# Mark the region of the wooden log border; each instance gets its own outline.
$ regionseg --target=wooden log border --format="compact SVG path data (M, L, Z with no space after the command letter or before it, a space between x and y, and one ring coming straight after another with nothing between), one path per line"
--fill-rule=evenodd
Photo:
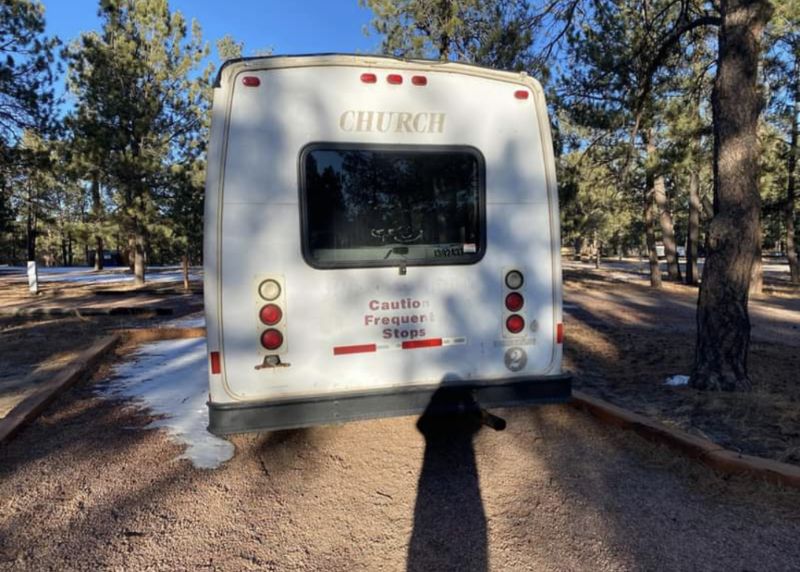
M603 423L622 429L634 431L646 439L669 446L686 456L698 460L718 473L732 475L744 475L782 486L800 489L800 467L786 463L739 453L726 449L711 441L668 426L574 389L571 405L578 409L589 413Z

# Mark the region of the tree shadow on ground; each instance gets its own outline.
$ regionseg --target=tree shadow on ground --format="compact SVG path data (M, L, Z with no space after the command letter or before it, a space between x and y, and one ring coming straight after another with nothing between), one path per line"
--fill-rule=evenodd
M473 445L473 437L481 428L481 412L469 392L464 390L442 388L435 393L427 409L416 425L425 438L424 460L419 479L414 515L414 524L408 552L407 570L469 570L482 571L488 569L487 527Z

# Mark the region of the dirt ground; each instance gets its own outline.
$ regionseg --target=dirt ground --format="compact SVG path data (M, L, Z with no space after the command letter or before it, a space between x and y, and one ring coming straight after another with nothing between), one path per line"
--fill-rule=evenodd
M614 270L606 272L571 264L565 272L564 291L565 330L565 367L575 373L574 386L619 405L705 437L733 450L800 465L800 297L765 296L751 300L752 340L748 364L754 387L752 393L738 394L700 392L687 387L670 387L663 385L666 378L675 374L689 375L694 360L696 289L668 283L661 292L642 284L622 282L613 278Z
M504 433L465 425L419 433L411 417L233 438L237 455L218 470L195 470L188 461L175 459L182 451L160 431L141 429L148 419L130 407L97 399L90 384L76 387L0 453L0 570L601 570L790 570L800 561L800 494L746 481L720 479L701 467L654 446L629 433L612 431L564 405L499 411L510 423Z
M406 417L232 438L237 455L217 470L199 470L180 457L182 450L160 430L144 429L151 419L125 402L111 402L96 396L110 374L106 364L93 380L73 387L0 451L0 570L695 570L792 570L800 560L800 493L744 479L723 479L702 466L626 432L611 429L564 405L496 411L508 421L507 431L496 432L467 423L417 429L417 418ZM568 273L565 284L566 364L576 373L575 386L734 447L796 462L798 357L792 301L756 303L752 368L757 390L749 396L698 395L688 389L663 387L666 376L688 372L693 340L693 293L678 287L668 287L665 294L589 273ZM32 369L52 362L47 348L65 352L86 347L90 337L115 325L109 317L93 317L87 321L7 319L0 334L0 365Z

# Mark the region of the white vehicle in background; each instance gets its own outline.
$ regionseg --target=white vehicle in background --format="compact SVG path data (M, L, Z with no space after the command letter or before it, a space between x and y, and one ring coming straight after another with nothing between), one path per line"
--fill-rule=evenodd
M351 55L246 58L225 63L215 85L205 204L205 301L209 357L210 431L218 434L287 428L424 411L439 388L463 389L481 408L566 401L570 395L570 376L562 372L562 315L559 218L551 136L542 87L529 76L460 64Z

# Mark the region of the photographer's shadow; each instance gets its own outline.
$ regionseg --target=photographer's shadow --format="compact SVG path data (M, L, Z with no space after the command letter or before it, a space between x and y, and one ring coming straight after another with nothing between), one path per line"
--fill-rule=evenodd
M411 571L424 570L467 570L484 571L488 569L488 555L486 519L481 497L479 480L473 447L473 437L487 421L500 430L504 427L504 422L481 411L468 390L441 388L434 395L425 412L416 424L426 441L423 465L419 479L414 518L414 525L408 552L407 569Z

